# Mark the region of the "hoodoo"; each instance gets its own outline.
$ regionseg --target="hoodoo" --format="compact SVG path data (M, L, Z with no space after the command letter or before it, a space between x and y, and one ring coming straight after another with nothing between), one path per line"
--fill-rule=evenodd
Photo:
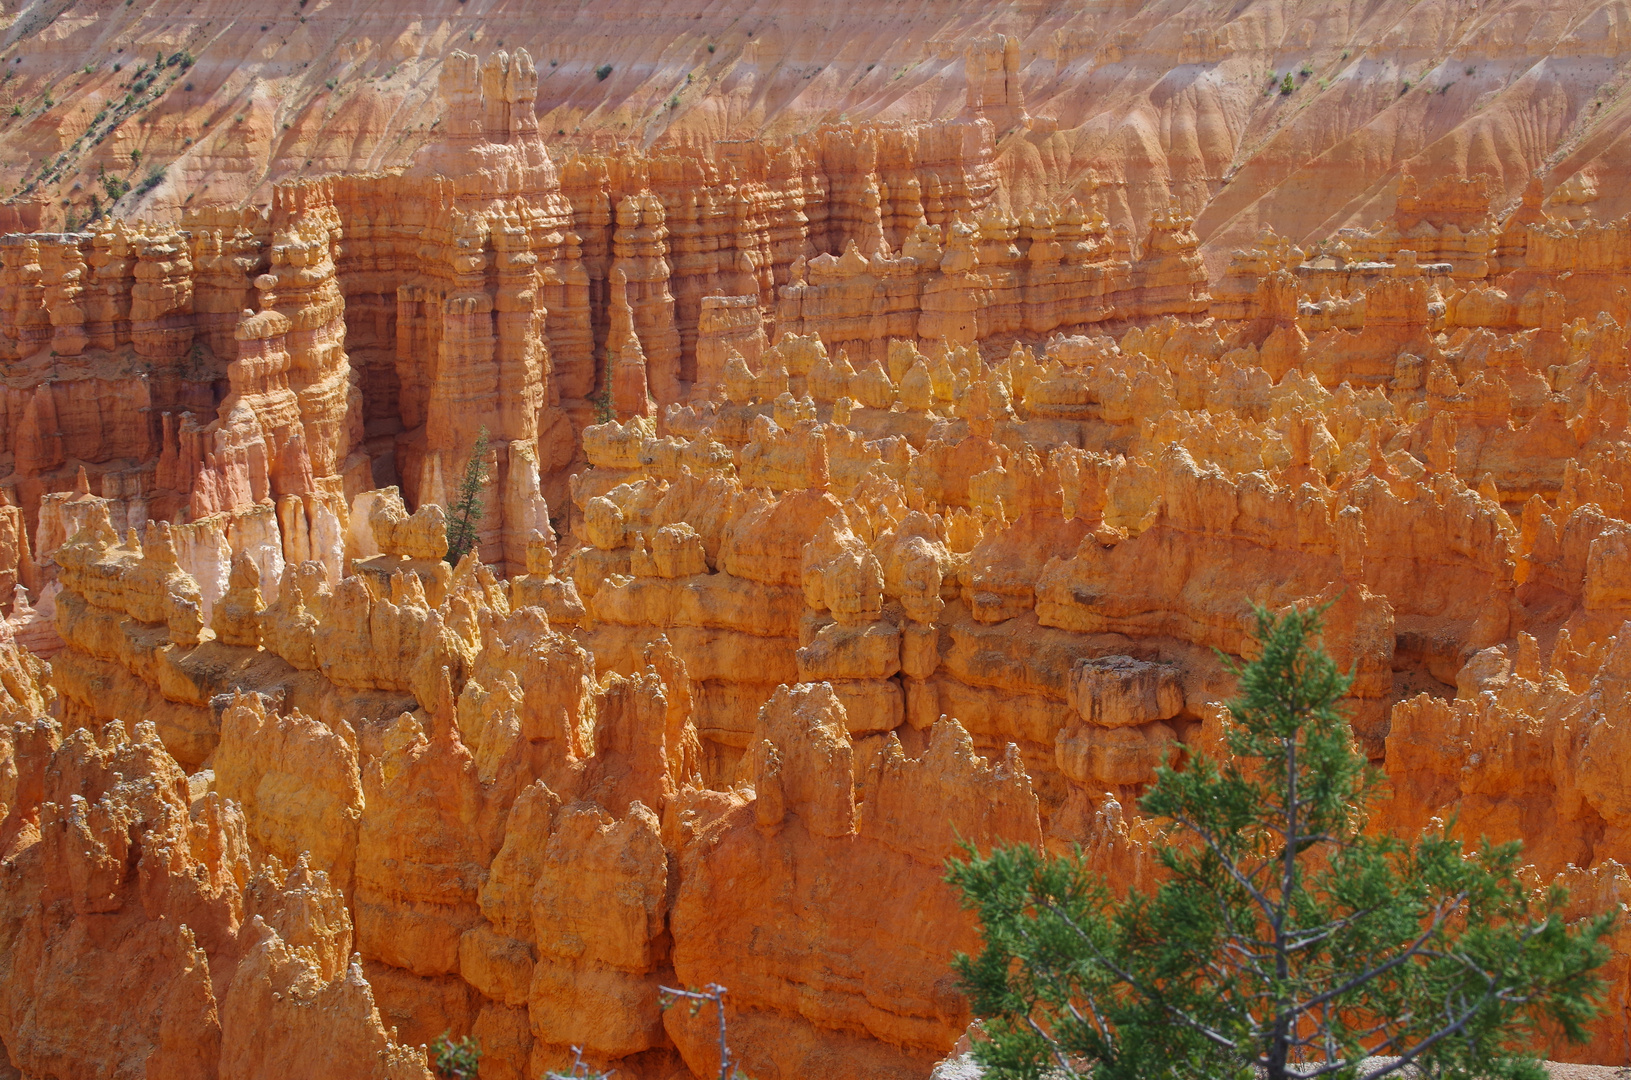
M719 1076L722 1045L752 1080L927 1078L975 1019L951 958L980 948L979 926L944 876L966 842L1081 852L1121 893L1161 879L1143 798L1160 767L1223 753L1235 658L1252 658L1254 612L1328 605L1321 644L1351 676L1344 716L1389 789L1371 828L1523 841L1526 881L1567 886L1573 916L1625 911L1631 887L1631 212L1627 9L1597 0L1203 4L646 5L464 0L68 6L26 0L0 16L0 1080L462 1077L447 1048L473 1052L483 1080L595 1074L658 1080ZM1605 1066L1631 1061L1631 927L1618 925L1590 1042L1543 1047L1546 1056ZM454 517L475 529L474 550L450 562Z

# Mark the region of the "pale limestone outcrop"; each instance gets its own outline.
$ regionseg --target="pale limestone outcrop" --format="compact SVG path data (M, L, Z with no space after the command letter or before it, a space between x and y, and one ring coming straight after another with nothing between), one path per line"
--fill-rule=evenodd
M492 861L489 874L480 891L479 902L484 917L500 934L531 944L535 936L531 912L531 897L541 872L555 815L560 810L560 799L540 780L518 795L512 807L503 845ZM515 987L523 986L526 980L516 980Z
M105 511L55 553L62 571L64 587L72 594L91 598L94 606L148 625L164 625L173 644L197 645L204 624L197 583L177 566L175 549L167 522L154 525L145 544L132 534L125 545L119 545Z
M176 565L173 543L163 526L151 530L151 542L145 545L132 533L121 546L110 528L104 504L72 541L59 549L64 588L56 600L57 629L67 648L57 655L54 671L66 718L72 723L105 721L123 715L139 716L156 723L168 749L189 766L197 767L213 748L215 724L208 707L208 695L197 669L188 670L179 663L199 641L203 628L197 584Z
M315 870L325 873L343 893L350 890L363 805L356 734L343 719L336 731L296 711L284 716L269 712L260 695L240 695L223 711L220 741L213 756L215 791L242 806L253 859L257 866L271 859L288 866L303 859Z
M528 543L526 574L511 579L512 607L538 607L545 611L552 626L564 628L582 624L586 609L572 578L560 578L555 572L555 545L545 534L535 531Z
M226 593L216 605L211 625L217 640L226 645L258 649L262 641L261 617L266 608L260 589L260 572L254 561L243 553L233 555L231 576Z
M51 668L8 631L9 626L0 630L0 725L30 722L55 714L58 710L58 693L51 681ZM13 803L14 799L0 793L0 802Z
M358 514L361 519L353 529L359 528L364 520L368 531L359 537L359 555L368 556L382 553L407 559L438 560L446 556L448 550L445 515L441 507L433 503L426 504L412 515L408 515L396 488L390 487L372 495L364 512L359 502Z
M481 778L491 781L501 767L520 761L528 773L557 779L569 765L593 752L593 744L583 722L595 712L594 659L574 641L552 628L544 612L537 608L521 608L493 628L492 636L473 661L456 703L460 740L473 752Z

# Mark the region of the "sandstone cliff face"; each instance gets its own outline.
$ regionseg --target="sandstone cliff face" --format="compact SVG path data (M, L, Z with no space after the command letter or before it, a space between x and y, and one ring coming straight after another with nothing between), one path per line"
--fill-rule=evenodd
M590 63L601 26L534 45L556 13L431 14L410 37L316 48L346 18L367 29L373 8L271 16L307 66L252 90L224 59L254 37L240 25L194 42L196 12L169 16L165 53L134 76L174 97L248 94L239 157L182 152L203 199L155 185L138 216L0 237L0 595L13 595L0 638L0 1042L22 1076L426 1076L422 1046L443 1032L482 1039L484 1077L529 1077L582 1060L645 1080L716 1072L715 1017L660 1007L658 986L723 984L732 1048L753 1077L923 1075L970 1020L947 963L976 933L941 877L960 840L1084 849L1120 890L1155 879L1139 798L1160 765L1217 749L1232 677L1214 653L1247 654L1251 605L1331 604L1325 647L1356 676L1348 704L1358 740L1394 787L1380 828L1413 829L1454 814L1468 833L1526 840L1536 880L1567 884L1580 914L1625 904L1631 809L1618 776L1631 617L1627 348L1631 346L1631 218L1588 178L1618 151L1588 140L1534 181L1477 157L1475 134L1542 91L1521 79L1476 110L1462 99L1522 53L1615 51L1614 19L1558 4L1516 44L1516 8L1453 13L1429 3L1370 11L1191 25L1155 9L1085 13L976 40L893 35L852 88L807 71L808 100L777 92L807 13L753 35L664 14L628 53ZM478 551L448 566L447 510L483 428L489 437ZM673 61L679 34L699 74L632 140L635 60ZM1616 946L1610 1008L1580 1060L1623 1057L1631 945ZM9 39L53 42L0 88L20 95L69 49L53 19L25 11ZM333 93L325 119L293 88L385 51L393 66ZM113 76L90 72L0 136L22 141ZM1089 93L1128 117L1062 134L1042 112ZM1400 165L1439 86L1432 124L1466 159ZM1138 80L1179 63L1240 85L1152 95ZM1263 95L1258 70L1293 49L1314 71L1292 95ZM797 119L897 78L902 98L815 125ZM1406 45L1429 19L1460 61L1422 76ZM297 177L334 123L353 133L339 176ZM847 14L832 34L864 38L891 15ZM1299 190L1347 155L1365 158L1313 196ZM201 146L221 136L166 104ZM1584 65L1552 89L1576 100ZM1544 138L1576 147L1565 115ZM13 202L19 228L52 225Z

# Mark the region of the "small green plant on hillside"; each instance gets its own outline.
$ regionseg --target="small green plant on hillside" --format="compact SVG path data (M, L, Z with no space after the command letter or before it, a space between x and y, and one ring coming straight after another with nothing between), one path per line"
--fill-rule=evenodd
M1299 69L1299 73L1302 77L1307 78L1313 74L1314 69L1310 62L1304 62Z
M473 1080L477 1077L482 1053L479 1041L475 1036L468 1036L455 1040L449 1040L449 1032L445 1031L430 1044L433 1067L439 1080Z
M487 456L489 447L488 431L484 425L480 430L468 460L455 497L447 512L446 531L448 550L444 560L456 567L464 555L474 550L478 541L477 525L483 513L482 492L488 480Z
M138 195L146 194L161 183L165 177L165 169L156 166L151 169L146 177L136 186L135 190Z
M1610 916L1566 922L1563 889L1533 890L1522 877L1521 845L1484 843L1469 852L1444 825L1409 842L1367 831L1367 809L1383 781L1355 746L1340 703L1353 683L1317 645L1323 609L1276 615L1257 609L1258 660L1234 669L1240 686L1224 727L1225 761L1197 755L1183 772L1163 767L1140 806L1164 826L1154 851L1164 880L1154 891L1117 899L1081 853L1066 859L1015 846L950 862L948 876L983 924L984 950L955 962L976 1014L987 1019L973 1054L991 1080L1092 1077L1096 1080L1293 1080L1381 1080L1413 1068L1436 1080L1544 1080L1539 1054L1555 1034L1579 1041L1600 1009Z
M1279 90L1281 95L1291 95L1295 90L1295 84L1292 74L1288 72L1284 76L1280 84Z
M603 81L612 73L613 69L612 64L603 64L595 70L595 74L598 80Z

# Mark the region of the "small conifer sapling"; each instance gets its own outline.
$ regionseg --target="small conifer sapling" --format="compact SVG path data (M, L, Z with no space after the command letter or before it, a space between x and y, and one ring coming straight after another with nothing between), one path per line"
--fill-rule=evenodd
M445 560L455 567L464 556L475 549L479 540L478 525L483 513L482 494L488 480L487 458L489 443L487 428L483 426L473 447L461 479L457 493L448 511L446 526L448 548Z

